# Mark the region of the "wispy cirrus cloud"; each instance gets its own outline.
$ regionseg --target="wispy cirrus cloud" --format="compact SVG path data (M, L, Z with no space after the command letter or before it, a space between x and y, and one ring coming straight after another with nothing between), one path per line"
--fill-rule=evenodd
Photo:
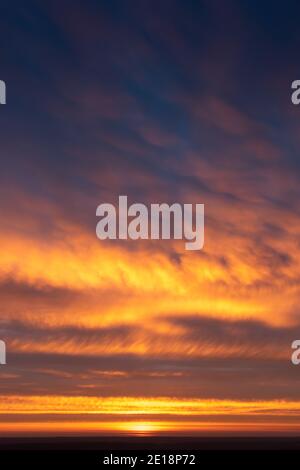
M1 383L1 409L39 412L44 396L50 413L57 406L68 416L68 399L92 412L96 401L83 399L96 395L103 406L114 406L109 397L149 397L177 397L186 412L184 398L208 399L209 414L222 415L222 405L212 400L237 400L236 413L254 419L263 399L269 401L261 418L265 426L271 423L271 409L284 414L282 429L293 429L292 420L298 421L297 371L289 361L290 346L299 326L298 310L300 267L299 168L298 110L289 106L289 84L297 72L290 64L298 43L292 32L298 15L294 15L289 28L283 25L275 4L271 23L266 24L258 8L227 1L226 8L215 2L204 1L194 5L177 2L133 2L131 8L114 2L64 5L58 2L17 6L13 17L6 7L1 18L1 31L11 48L3 52L1 66L9 87L9 104L1 115L0 230L0 333L8 343L8 362ZM100 242L95 237L95 209L100 202L116 202L118 194L127 194L131 202L200 202L206 204L205 250L190 256L179 243L166 241ZM165 402L161 409L154 402L152 412L176 411ZM128 404L117 402L121 414ZM49 394L68 398L48 399ZM228 413L236 407L231 403Z

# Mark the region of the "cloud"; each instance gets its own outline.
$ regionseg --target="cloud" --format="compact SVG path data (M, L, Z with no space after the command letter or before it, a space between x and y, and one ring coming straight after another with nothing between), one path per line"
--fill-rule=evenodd
M297 69L288 65L297 47L292 29L283 24L276 8L266 24L263 10L230 2L224 8L216 2L134 2L129 6L73 2L68 5L55 2L2 13L0 30L11 49L3 52L2 72L8 85L8 105L1 117L0 230L0 333L8 343L8 362L0 392L16 403L29 396L118 396L157 396L244 400L297 400L297 371L290 363L290 345L299 328L298 298L300 276L298 114L289 101L289 83ZM131 202L205 203L205 250L189 255L178 241L100 242L95 237L96 207L102 202L116 202L119 194L127 194Z

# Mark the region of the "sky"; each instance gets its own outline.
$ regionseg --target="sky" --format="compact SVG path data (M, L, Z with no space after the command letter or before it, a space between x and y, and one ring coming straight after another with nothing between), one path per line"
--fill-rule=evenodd
M291 104L291 82L299 78L299 2L189 0L69 1L3 1L0 7L0 79L7 83L7 104L0 107L0 338L7 343L7 364L0 367L0 434L56 433L133 433L226 434L230 433L291 434L300 433L300 368L291 363L291 343L300 337L299 293L300 289L300 156L300 108ZM181 240L100 240L96 238L96 207L103 202L117 204L119 195L128 195L129 203L203 203L205 207L205 243L202 251L186 251Z

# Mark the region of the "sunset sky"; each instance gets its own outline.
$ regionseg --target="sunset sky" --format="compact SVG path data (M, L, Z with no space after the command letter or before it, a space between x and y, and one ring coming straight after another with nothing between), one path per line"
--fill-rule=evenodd
M300 78L299 2L188 0L31 1L0 2L0 78L7 84L7 105L0 105L0 338L7 344L7 365L0 367L0 434L65 433L193 434L264 433L300 434L300 368L291 363L291 342L300 338L299 296L300 292L300 108L291 104L291 82ZM182 241L138 240L99 241L96 236L96 207L103 202L117 204L119 195L128 195L129 203L203 203L205 207L205 243L202 251L186 251Z

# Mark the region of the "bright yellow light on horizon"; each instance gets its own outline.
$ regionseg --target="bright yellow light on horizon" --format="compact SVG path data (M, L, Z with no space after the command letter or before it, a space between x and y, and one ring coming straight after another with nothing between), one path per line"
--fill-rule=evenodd
M137 436L148 436L160 430L161 428L158 423L152 422L134 422L132 423L128 423L126 427L128 432L133 434Z

